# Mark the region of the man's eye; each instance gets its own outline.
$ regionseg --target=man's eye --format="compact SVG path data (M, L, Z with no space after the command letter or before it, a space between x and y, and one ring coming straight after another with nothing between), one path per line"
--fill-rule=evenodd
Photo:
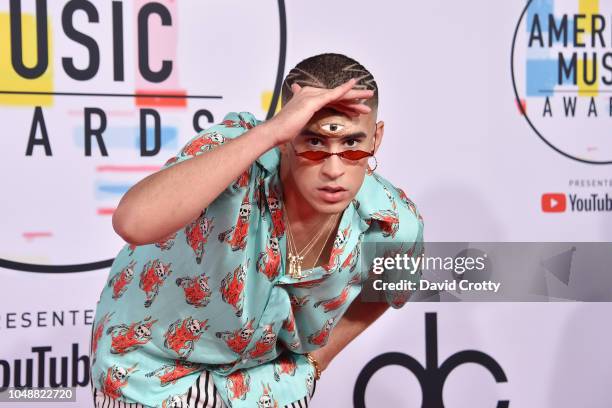
M345 144L349 147L356 147L357 143L358 145L358 140L354 139L349 139L345 141Z
M330 124L325 124L321 125L321 128L326 131L329 132L333 133L341 131L345 126L341 124L333 123L328 123Z
M313 138L308 140L308 143L313 146L320 146L321 141L319 139Z

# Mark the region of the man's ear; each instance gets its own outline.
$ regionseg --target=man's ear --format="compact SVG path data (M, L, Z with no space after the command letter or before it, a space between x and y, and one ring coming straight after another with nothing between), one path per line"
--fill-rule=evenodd
M375 130L376 142L374 152L374 154L376 154L381 143L384 135L384 121L378 121L376 125L376 132Z

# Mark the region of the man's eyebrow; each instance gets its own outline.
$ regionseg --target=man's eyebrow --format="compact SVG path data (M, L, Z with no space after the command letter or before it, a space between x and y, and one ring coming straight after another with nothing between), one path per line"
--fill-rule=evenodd
M342 139L348 139L353 138L358 139L362 139L367 137L366 133L362 131L361 131L346 135L339 137ZM330 137L330 135L317 133L308 129L305 129L300 133L304 136L312 136L317 137L326 138Z

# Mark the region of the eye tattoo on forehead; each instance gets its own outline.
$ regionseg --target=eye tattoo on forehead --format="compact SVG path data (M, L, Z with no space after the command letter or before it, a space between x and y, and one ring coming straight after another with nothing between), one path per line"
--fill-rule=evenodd
M335 134L341 132L345 127L345 125L338 123L327 123L323 124L319 124L319 128L325 131L325 132Z

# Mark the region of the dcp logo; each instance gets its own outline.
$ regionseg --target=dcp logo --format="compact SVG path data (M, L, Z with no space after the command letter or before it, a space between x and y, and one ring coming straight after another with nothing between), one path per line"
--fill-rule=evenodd
M411 371L419 381L423 393L422 408L444 408L442 396L444 384L450 372L461 364L472 363L481 365L492 374L497 383L507 382L506 375L497 361L487 354L474 350L463 350L452 355L438 366L437 324L436 313L426 313L426 367L412 357L403 353L395 352L384 353L374 358L363 368L358 377L354 388L353 403L356 408L365 408L365 392L367 385L371 378L379 369L391 365L400 365ZM496 408L509 408L509 400L498 400Z

